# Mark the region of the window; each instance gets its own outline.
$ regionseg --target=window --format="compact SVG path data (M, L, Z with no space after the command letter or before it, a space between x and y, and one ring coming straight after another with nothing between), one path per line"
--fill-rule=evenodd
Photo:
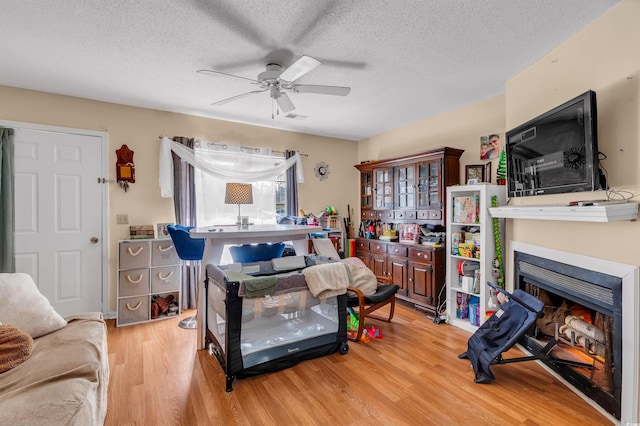
M195 174L197 221L198 226L222 225L235 223L238 212L238 205L224 204L226 181L222 179L200 171L196 170ZM286 207L286 181L284 173L271 180L271 181L253 182L253 204L240 205L241 216L249 216L251 223L260 224L276 224L276 215L284 215Z

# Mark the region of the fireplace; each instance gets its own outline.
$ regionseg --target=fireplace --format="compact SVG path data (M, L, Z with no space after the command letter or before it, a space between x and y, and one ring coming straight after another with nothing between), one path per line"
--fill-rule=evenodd
M525 349L534 352L545 346L551 338L559 341L550 354L553 357L591 365L592 369L551 362L545 362L547 368L615 422L638 423L638 343L640 331L638 325L638 271L637 267L520 243L511 242L510 260L513 270L511 289L519 288L537 297L545 303L545 317L538 320L535 327L530 330Z

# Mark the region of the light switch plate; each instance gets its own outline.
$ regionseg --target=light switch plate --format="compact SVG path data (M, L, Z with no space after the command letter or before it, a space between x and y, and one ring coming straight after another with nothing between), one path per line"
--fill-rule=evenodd
M116 214L116 220L117 224L127 224L129 223L128 218L128 214Z

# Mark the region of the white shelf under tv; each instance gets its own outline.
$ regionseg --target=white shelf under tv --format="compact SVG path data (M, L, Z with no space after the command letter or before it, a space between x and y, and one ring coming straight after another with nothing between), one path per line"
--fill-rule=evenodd
M502 206L493 208L489 208L490 216L497 218L522 219L550 220L569 221L604 222L608 222L630 220L637 220L638 216L638 203L634 202L626 202L626 203L585 206L545 205L534 205Z

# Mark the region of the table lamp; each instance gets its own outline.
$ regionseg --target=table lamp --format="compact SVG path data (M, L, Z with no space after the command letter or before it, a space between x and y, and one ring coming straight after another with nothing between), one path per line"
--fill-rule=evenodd
M253 204L252 189L252 184L234 183L227 183L225 190L225 204L238 204L238 213L237 220L236 224L240 225L242 223L242 219L240 211L240 204ZM248 226L248 217L245 224Z

